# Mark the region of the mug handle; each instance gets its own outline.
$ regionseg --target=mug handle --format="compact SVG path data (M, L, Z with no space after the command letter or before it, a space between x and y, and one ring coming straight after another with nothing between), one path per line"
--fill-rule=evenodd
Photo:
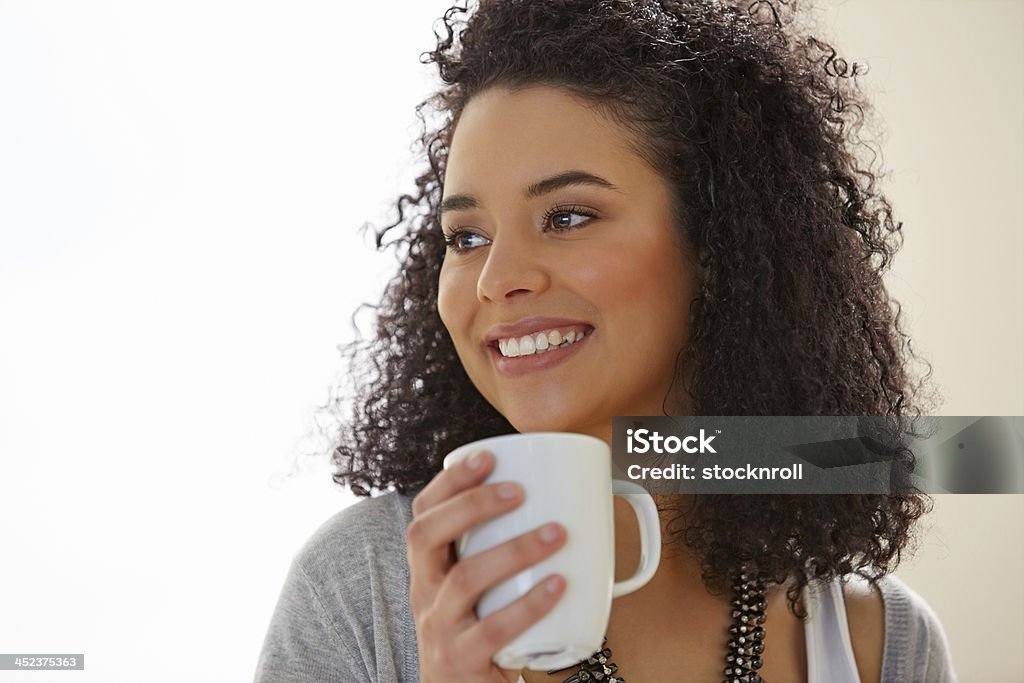
M641 486L635 483L617 479L612 481L612 495L623 495L637 516L641 543L639 566L635 574L630 578L613 584L612 598L616 598L633 592L644 586L654 575L660 562L661 546L660 522L656 506L649 492Z

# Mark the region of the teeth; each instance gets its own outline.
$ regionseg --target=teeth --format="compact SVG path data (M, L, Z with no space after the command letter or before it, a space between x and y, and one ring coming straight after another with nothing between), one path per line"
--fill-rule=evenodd
M564 348L583 339L585 335L585 331L568 330L563 336L558 330L551 330L546 332L542 332L517 338L499 339L498 344L499 350L504 357L516 357L543 353L556 348Z

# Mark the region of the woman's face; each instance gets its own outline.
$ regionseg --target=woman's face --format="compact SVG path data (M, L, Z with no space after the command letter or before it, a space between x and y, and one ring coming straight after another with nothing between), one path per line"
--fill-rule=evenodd
M520 431L573 431L610 439L613 415L659 415L675 374L676 359L688 336L688 308L696 287L693 262L682 247L674 223L669 191L661 176L632 151L622 127L558 88L538 86L516 91L495 87L474 97L465 108L453 136L447 164L441 220L449 247L440 273L438 309L466 371L482 395Z

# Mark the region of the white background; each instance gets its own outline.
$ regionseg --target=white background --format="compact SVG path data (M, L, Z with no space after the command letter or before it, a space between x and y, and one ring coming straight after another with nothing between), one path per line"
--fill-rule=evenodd
M350 316L358 303L375 299L391 260L374 256L360 225L387 221L393 198L411 187L415 105L429 91L434 75L417 57L435 44L430 28L448 3L176 2L0 0L0 652L85 652L86 672L0 673L1 681L248 681L289 560L313 529L352 499L332 484L322 453L315 417L341 370L336 345L351 338ZM883 142L890 194L906 228L906 246L889 281L946 400L942 414L1024 414L1024 328L1020 189L1024 184L1024 3L1014 0L852 1L821 3L821 22L847 57L871 62L866 86L887 132ZM900 573L934 605L946 626L963 681L1024 674L1024 553L1020 539L1024 502L1019 497L943 497L917 560Z

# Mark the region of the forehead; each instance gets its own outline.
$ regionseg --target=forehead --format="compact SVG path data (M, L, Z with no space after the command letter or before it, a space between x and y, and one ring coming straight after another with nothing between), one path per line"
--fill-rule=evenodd
M629 135L622 127L597 107L562 90L546 86L533 86L517 90L495 87L474 96L465 107L454 132L448 158L445 181L445 193L471 191L491 181L523 187L537 179L572 168L584 169L606 177L615 176L620 181L632 175L651 171L633 149Z

